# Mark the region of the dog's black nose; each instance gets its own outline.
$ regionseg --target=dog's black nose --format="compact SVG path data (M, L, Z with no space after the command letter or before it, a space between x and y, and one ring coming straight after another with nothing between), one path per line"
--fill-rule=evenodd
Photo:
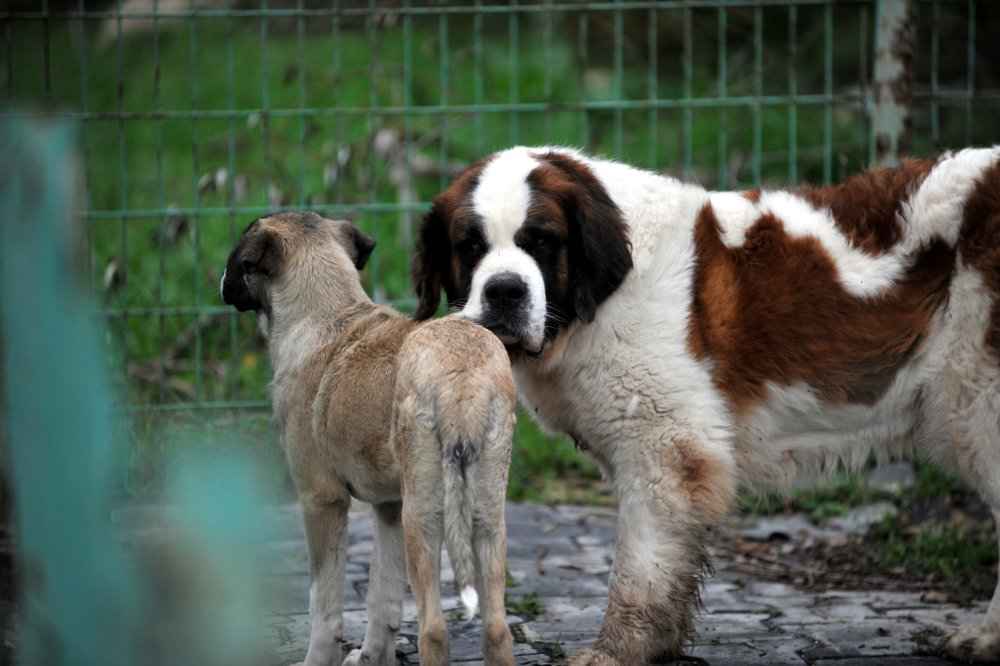
M515 273L507 272L497 274L489 279L484 288L484 296L489 306L495 309L504 310L518 307L527 294L527 286L522 277Z

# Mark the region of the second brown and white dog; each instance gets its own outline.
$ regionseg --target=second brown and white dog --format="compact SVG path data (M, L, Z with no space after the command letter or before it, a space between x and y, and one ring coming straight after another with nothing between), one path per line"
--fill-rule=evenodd
M375 542L367 600L368 624L362 647L350 654L344 664L395 664L396 634L400 626L407 568L418 607L420 663L449 665L448 635L439 597L439 566L442 535L448 548L463 603L472 614L481 596L483 621L482 645L486 664L514 665L513 644L504 609L506 539L504 505L514 419L514 391L507 351L491 332L467 320L451 317L421 325L387 307L373 304L360 285L359 274L376 242L348 222L327 220L312 212L288 212L253 221L231 252L221 284L223 300L241 311L256 310L265 331L274 376L270 389L275 417L302 505L310 563L310 642L305 664L320 666L340 661L341 651L348 508L352 497L372 503L376 519Z
M591 648L571 657L570 663L633 666L676 655L693 632L691 610L708 563L704 542L710 526L725 518L739 486L785 485L805 472L862 464L869 459L919 454L963 476L1000 519L1000 148L964 150L856 176L836 186L769 191L717 192L569 149L517 147L481 159L437 197L421 228L412 271L424 318L436 311L443 288L451 305L498 334L511 351L520 398L547 429L570 435L599 462L613 485L620 509L608 604L600 634ZM961 658L1000 662L1000 585L981 624L958 627L944 641L944 650Z

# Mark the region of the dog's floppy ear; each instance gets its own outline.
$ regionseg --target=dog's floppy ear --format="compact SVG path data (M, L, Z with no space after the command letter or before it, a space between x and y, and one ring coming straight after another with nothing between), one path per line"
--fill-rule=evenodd
M256 220L248 229L230 253L222 282L222 294L224 303L235 306L240 311L259 310L264 307L265 294L259 293L260 283L255 278L260 276L269 277L280 269L285 259L285 249L277 232L261 225ZM255 284L256 288L251 288L250 282Z
M436 312L440 303L440 294L451 259L451 248L442 204L436 201L421 223L410 268L411 280L419 302L414 315L414 320L423 320L431 318Z
M355 266L359 271L363 269L376 245L376 240L356 226L348 222L343 222L340 228L341 237L344 245L352 258Z
M585 323L593 321L598 306L618 288L633 265L626 224L621 212L600 182L586 165L567 155L549 152L541 158L559 169L567 176L571 184L561 201L570 229L569 243L571 279L574 291L574 305L577 316Z
M240 263L248 273L261 273L269 277L279 271L285 260L285 248L277 231L259 225L255 231L246 235L243 240L245 241L242 251L239 256Z

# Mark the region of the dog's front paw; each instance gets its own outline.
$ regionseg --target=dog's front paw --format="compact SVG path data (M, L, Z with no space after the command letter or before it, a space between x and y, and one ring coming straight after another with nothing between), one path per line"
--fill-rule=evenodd
M983 625L965 625L957 628L944 637L940 646L942 650L950 656L960 660L993 663L1000 662L1000 631L996 628Z
M565 663L565 666L626 666L607 653L592 648L588 648L579 652L572 654Z

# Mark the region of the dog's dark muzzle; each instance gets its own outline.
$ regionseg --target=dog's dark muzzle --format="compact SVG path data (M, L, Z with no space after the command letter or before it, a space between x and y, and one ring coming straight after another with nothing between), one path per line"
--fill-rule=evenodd
M530 300L527 282L519 275L512 272L504 272L491 277L484 286L482 296L482 316L478 323L491 330L505 342L514 342L522 337L527 325Z
M516 273L506 272L491 277L484 287L484 299L488 309L500 313L516 312L524 309L528 292L528 288L523 278Z
M234 307L239 311L257 311L263 308L263 303L258 299L254 298L246 284L245 273L241 270L231 270L227 267L221 286L223 303Z

